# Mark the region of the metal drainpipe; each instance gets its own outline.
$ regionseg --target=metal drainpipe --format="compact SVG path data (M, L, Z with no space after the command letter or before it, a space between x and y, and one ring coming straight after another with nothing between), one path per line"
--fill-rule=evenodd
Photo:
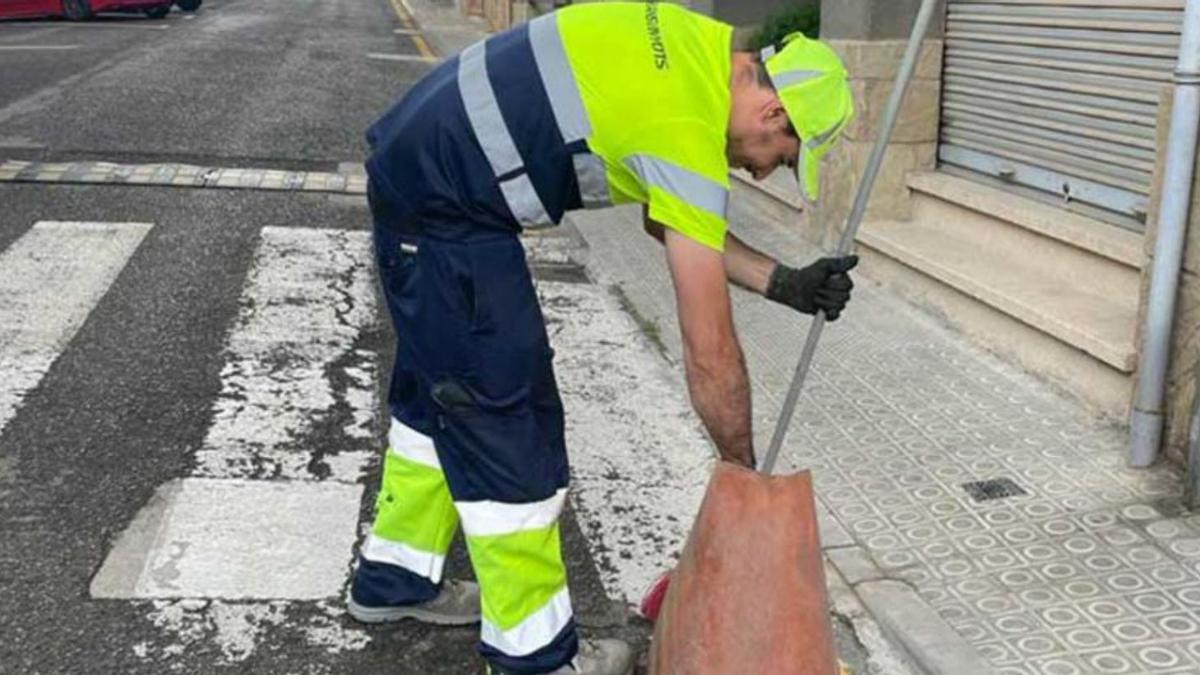
M1134 467L1150 466L1155 460L1162 444L1164 402L1174 316L1190 207L1200 121L1200 0L1187 0L1184 13L1165 168L1147 310L1143 331L1144 336L1135 401L1131 419L1129 464Z

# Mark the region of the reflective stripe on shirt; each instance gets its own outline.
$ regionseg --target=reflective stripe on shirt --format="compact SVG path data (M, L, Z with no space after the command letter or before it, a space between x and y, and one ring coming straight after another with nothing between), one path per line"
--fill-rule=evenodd
M529 22L529 37L543 86L551 103L557 125L564 142L568 144L587 139L592 134L592 127L563 43L556 16L552 14L540 17ZM573 161L582 203L585 208L602 208L612 204L604 161L597 156L588 153L574 155Z
M573 155L574 167L580 192L581 200L584 207L589 209L606 207L612 205L612 200L608 183L606 165L602 158L593 154L585 153Z
M542 82L550 101L559 130L565 143L570 143L588 138L591 134L591 126L573 73L565 51L555 15L551 14L535 19L529 23L529 37Z
M527 174L522 173L498 184L511 211L518 222L527 227L542 227L549 226L554 224L541 201L532 182Z
M458 84L463 103L473 131L497 178L523 169L523 162L500 111L487 70L485 43L479 42L465 49L459 58ZM523 225L533 227L551 225L552 221L527 175L521 174L502 181L499 186L507 204L515 219Z
M657 187L693 206L713 214L722 219L726 217L728 190L719 183L683 167L653 156L639 154L626 158L625 163L641 180L647 186Z

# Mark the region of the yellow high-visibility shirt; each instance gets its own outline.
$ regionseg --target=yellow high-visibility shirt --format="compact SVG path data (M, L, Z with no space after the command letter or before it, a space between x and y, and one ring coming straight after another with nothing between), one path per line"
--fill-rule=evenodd
M731 104L730 85L732 45L732 27L669 3L593 3L568 7L555 13L562 40L581 98L591 124L592 135L586 139L590 150L604 160L612 203L647 203L651 218L711 248L723 251L729 188L726 136Z

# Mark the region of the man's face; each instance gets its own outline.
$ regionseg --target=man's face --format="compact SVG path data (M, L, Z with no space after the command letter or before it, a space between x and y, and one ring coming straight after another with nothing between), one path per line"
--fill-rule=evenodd
M785 166L794 171L798 158L801 141L790 133L788 117L774 90L767 87L756 86L742 89L733 93L732 107L727 142L727 157L731 168L743 168L750 172L756 180L762 180L779 167Z

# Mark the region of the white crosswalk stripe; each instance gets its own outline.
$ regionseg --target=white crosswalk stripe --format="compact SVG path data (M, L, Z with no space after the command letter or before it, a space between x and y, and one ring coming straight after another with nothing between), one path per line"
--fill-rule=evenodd
M541 282L539 288L547 321L554 329L552 340L557 354L556 370L566 413L566 434L572 469L571 499L608 594L636 604L652 581L671 568L686 539L703 495L714 460L712 447L687 402L686 392L633 320L604 286Z
M354 347L362 332L376 320L369 233L334 230L265 227L243 293L238 316L227 340L221 391L214 405L214 421L198 454L193 477L164 485L121 537L94 580L91 591L95 597L176 597L286 599L319 599L336 595L343 585L356 532L362 487L356 483L376 453L372 429L378 405L373 386L378 376L377 355ZM337 413L344 413L343 434L363 442L359 449L331 456L301 442L316 426Z
M197 459L196 475L208 477L274 477L288 479L330 478L354 483L377 452L372 427L379 407L374 388L379 375L377 354L354 347L362 332L377 320L369 232L268 227L262 230L260 245L242 297L240 313L227 342L221 393L214 407L215 419ZM363 441L360 451L324 456L319 448L297 447L297 441L330 418L338 414L345 436Z
M43 221L36 224L0 256L0 433L16 412L23 399L38 383L102 297L153 226L146 223L100 223Z
M337 609L351 568L352 553L359 531L364 482L382 454L383 439L375 436L384 405L377 396L381 357L363 336L386 320L377 304L370 234L364 231L263 227L223 346L220 388L211 404L212 421L196 451L190 473L161 485L115 541L90 585L92 598L154 601L148 618L181 640L199 624L236 632L243 622L278 623L287 603L315 601ZM711 450L688 407L682 388L608 289L594 284L538 281L566 411L568 443L573 469L571 501L608 594L633 602L681 548L711 467ZM90 314L150 230L152 225L42 222L0 254L0 431ZM559 270L574 265L571 245L559 237L531 237L526 243L532 263ZM336 628L336 609L320 618L322 631L334 630L336 643L361 648L370 638L356 627ZM313 441L324 433L337 435L336 452ZM191 609L198 600L208 603L203 613Z

